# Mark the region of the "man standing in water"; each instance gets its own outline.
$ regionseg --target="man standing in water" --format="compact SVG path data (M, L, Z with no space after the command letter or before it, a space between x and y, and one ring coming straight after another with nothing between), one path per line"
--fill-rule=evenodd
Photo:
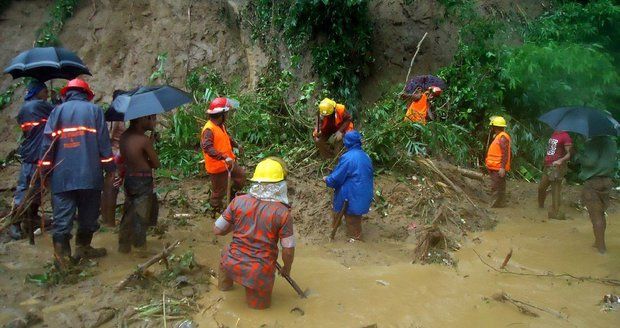
M131 120L129 128L120 137L120 151L126 171L124 179L125 201L124 212L119 229L119 253L130 253L132 245L140 255L146 255L146 234L148 226L153 225L157 218L152 216L157 212L157 199L153 191L154 186L152 170L161 166L154 148L152 138L145 135L146 130L153 133L156 122L156 115L151 115Z
M490 124L494 138L488 150L485 162L487 168L491 179L491 188L493 196L493 200L492 207L496 208L505 207L506 203L505 197L506 191L506 173L510 171L511 153L511 138L505 131L507 124L505 119L500 116L494 116L490 118Z
M246 301L249 307L256 309L265 309L271 306L271 296L275 278L276 264L278 257L278 240L282 248L282 256L283 264L280 274L287 277L290 273L295 251L295 240L293 234L293 220L290 215L285 177L285 169L280 161L269 158L258 163L251 181L253 182L248 194L235 197L221 216L216 220L213 230L216 235L222 236L232 232L232 241L229 246L224 249L221 256L218 288L223 291L227 291L233 288L233 282L244 285L246 294Z
M606 252L605 236L606 224L605 212L609 205L610 192L613 185L612 181L612 177L618 163L616 156L617 152L617 146L613 137L605 136L598 136L587 140L584 146L584 150L580 157L581 167L580 179L584 181L582 192L582 201L588 211L591 222L592 222L595 241L593 246L602 254Z
M547 194L547 190L551 185L552 201L552 206L548 214L548 218L553 219L564 219L564 214L560 212L561 200L561 190L562 182L567 170L567 164L571 156L572 140L566 131L554 131L548 142L547 150L544 165L543 175L540 182L538 190L538 202L539 208L544 208L544 204Z

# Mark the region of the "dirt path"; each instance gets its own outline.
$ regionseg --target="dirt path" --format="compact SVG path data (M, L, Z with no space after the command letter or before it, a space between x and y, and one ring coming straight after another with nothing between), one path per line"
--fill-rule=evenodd
M499 222L495 230L470 233L454 255L458 263L456 267L441 265L414 265L410 263L414 245L406 230L407 216L402 209L403 204L393 204L384 220L374 214L366 222L368 243L347 244L342 233L336 242L328 243L320 224L299 226L305 229L297 248L293 277L311 293L308 299L300 300L282 278L276 278L272 309L254 312L245 307L243 290L238 287L227 293L217 291L206 269L216 267L220 249L230 238L215 239L210 232L212 221L202 215L192 216L179 226L180 219L162 221L170 224L162 240L149 236L150 248L160 250L168 240L183 239L178 255L190 249L205 269L192 278L199 311L192 318L203 327L363 327L375 324L379 327L434 327L455 324L461 327L498 326L575 327L609 327L620 319L620 312L601 312L599 303L605 293L620 293L620 288L563 278L534 277L500 274L486 267L475 254L474 249L489 263L497 268L510 248L515 251L507 268L513 272L542 273L549 271L587 276L620 278L620 235L618 203L614 203L609 212L608 241L609 254L601 257L591 246L591 227L584 214L573 208L567 208L568 221L546 221L546 212L532 209L536 185L524 183L514 188L512 208L494 212ZM113 294L112 288L145 259L134 256L121 256L115 249L117 234L110 230L96 234L94 244L108 246L109 253L93 270L94 275L73 285L61 285L46 289L24 282L27 273L41 273L43 264L50 259L51 250L49 236L39 237L36 247L30 247L26 241L13 242L0 246L0 323L5 323L29 310L39 313L47 326L90 327L107 305L118 309L116 317L102 327L115 327L121 315L139 306L161 298L161 294L140 289ZM166 219L175 213L193 213L187 204L202 204L206 198L200 192L207 180L196 179L175 185L168 195L167 206L160 216ZM491 300L491 295L502 291L539 307L559 311L563 319L535 309L539 317L522 315L515 306ZM132 326L160 327L162 322L152 318L133 322ZM320 209L313 217L307 216L297 219L323 221L327 212ZM566 198L569 205L577 199L577 190L571 187ZM297 184L295 193L299 196L302 190L319 186ZM329 199L329 193L317 197ZM400 216L397 221L389 216ZM394 236L399 229L403 234ZM170 318L169 326L176 321ZM316 205L323 205L318 199Z

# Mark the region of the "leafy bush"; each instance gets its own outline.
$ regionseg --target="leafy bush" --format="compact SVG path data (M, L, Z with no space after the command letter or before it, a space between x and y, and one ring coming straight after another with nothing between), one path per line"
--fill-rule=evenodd
M37 31L37 39L36 44L38 47L55 46L59 45L60 43L58 36L63 27L66 20L72 16L75 8L79 1L80 0L55 0L52 8L49 14L49 19L44 24L42 28Z

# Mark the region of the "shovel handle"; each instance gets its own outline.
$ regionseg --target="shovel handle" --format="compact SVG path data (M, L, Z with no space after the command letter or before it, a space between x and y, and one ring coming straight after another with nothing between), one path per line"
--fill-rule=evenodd
M306 296L297 283L288 275L282 275L297 293L301 298L306 298ZM275 265L279 273L280 272L281 274L282 267L276 260Z

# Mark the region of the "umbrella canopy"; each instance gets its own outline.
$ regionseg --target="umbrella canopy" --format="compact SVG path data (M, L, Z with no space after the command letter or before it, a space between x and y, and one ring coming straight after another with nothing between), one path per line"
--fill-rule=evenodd
M64 48L56 47L37 47L23 52L16 56L11 62L9 66L4 69L4 74L11 74L14 79L22 77L31 77L43 82L57 78L70 80L75 78L82 74L91 75L90 71L76 54Z
M446 89L446 83L441 78L431 75L419 75L421 76L416 76L411 79L407 84L405 88L405 93L410 94L414 92L418 88L425 90L431 87L438 87L444 90Z
M107 111L111 113L105 115L110 118L118 118L115 120L121 120L119 115L109 111L113 111L122 114L122 120L127 121L142 117L165 112L194 101L190 94L171 86L165 85L163 86L146 86L140 87L134 91L119 95L112 103L111 108Z
M603 111L591 108L583 107L566 107L555 109L540 116L539 120L547 124L551 127L556 130L575 132L583 135L587 137L601 136L605 135L616 136L620 135L620 124L610 115Z

